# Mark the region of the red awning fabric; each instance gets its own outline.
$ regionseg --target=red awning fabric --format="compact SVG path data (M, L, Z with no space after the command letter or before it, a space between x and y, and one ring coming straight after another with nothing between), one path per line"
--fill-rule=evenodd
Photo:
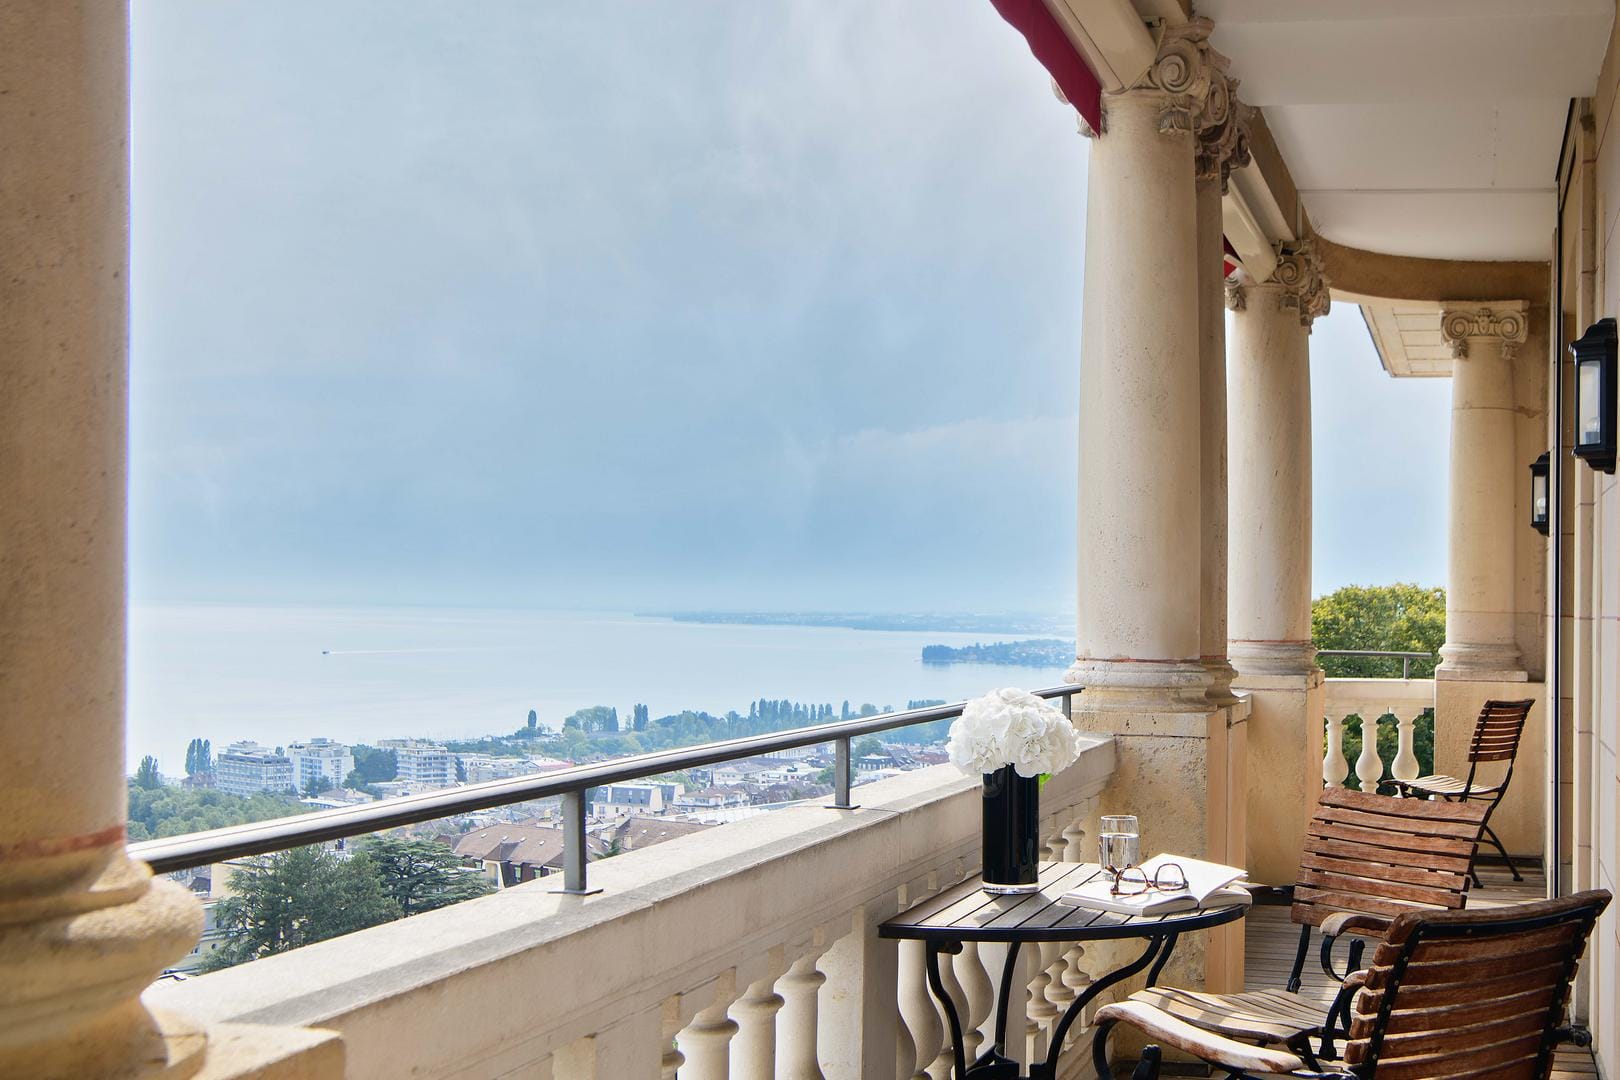
M1094 131L1101 131L1100 81L1070 42L1062 28L1041 0L990 0L1001 16L1024 36L1034 56L1049 73L1070 104L1075 107Z

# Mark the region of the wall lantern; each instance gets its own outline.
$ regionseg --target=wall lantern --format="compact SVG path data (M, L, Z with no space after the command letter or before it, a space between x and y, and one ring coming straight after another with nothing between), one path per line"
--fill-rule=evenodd
M1582 337L1571 344L1575 367L1575 427L1573 453L1595 469L1612 474L1616 469L1616 319L1606 318L1593 324Z
M1549 476L1550 454L1544 452L1529 466L1531 478L1530 520L1531 526L1545 536L1549 534Z

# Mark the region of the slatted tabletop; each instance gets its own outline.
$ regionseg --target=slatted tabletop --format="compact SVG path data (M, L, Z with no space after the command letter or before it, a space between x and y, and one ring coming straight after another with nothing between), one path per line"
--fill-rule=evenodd
M984 893L977 878L971 878L887 920L878 930L883 938L949 941L1004 942L1078 941L1109 939L1165 937L1228 923L1244 917L1250 908L1247 903L1154 916L1130 916L1061 904L1058 897L1101 874L1101 867L1094 863L1043 862L1040 866L1038 893L998 896Z

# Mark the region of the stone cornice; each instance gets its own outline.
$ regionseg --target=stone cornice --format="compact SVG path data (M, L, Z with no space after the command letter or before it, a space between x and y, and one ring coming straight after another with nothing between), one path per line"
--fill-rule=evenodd
M1449 345L1453 358L1462 359L1468 357L1469 341L1475 339L1496 339L1501 341L1504 354L1511 359L1518 346L1526 340L1526 305L1522 302L1486 304L1444 304L1441 313L1441 332L1443 340Z

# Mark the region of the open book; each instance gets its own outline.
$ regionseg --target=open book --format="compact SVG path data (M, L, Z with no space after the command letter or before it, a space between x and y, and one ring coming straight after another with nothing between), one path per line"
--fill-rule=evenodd
M1208 907L1220 907L1249 901L1249 893L1239 884L1247 875L1243 869L1191 858L1161 853L1146 861L1141 868L1148 879L1153 880L1159 868L1166 863L1174 863L1181 868L1188 884L1186 889L1174 891L1153 889L1133 895L1111 895L1112 876L1105 872L1059 897L1058 902L1068 905L1129 915L1166 915Z

